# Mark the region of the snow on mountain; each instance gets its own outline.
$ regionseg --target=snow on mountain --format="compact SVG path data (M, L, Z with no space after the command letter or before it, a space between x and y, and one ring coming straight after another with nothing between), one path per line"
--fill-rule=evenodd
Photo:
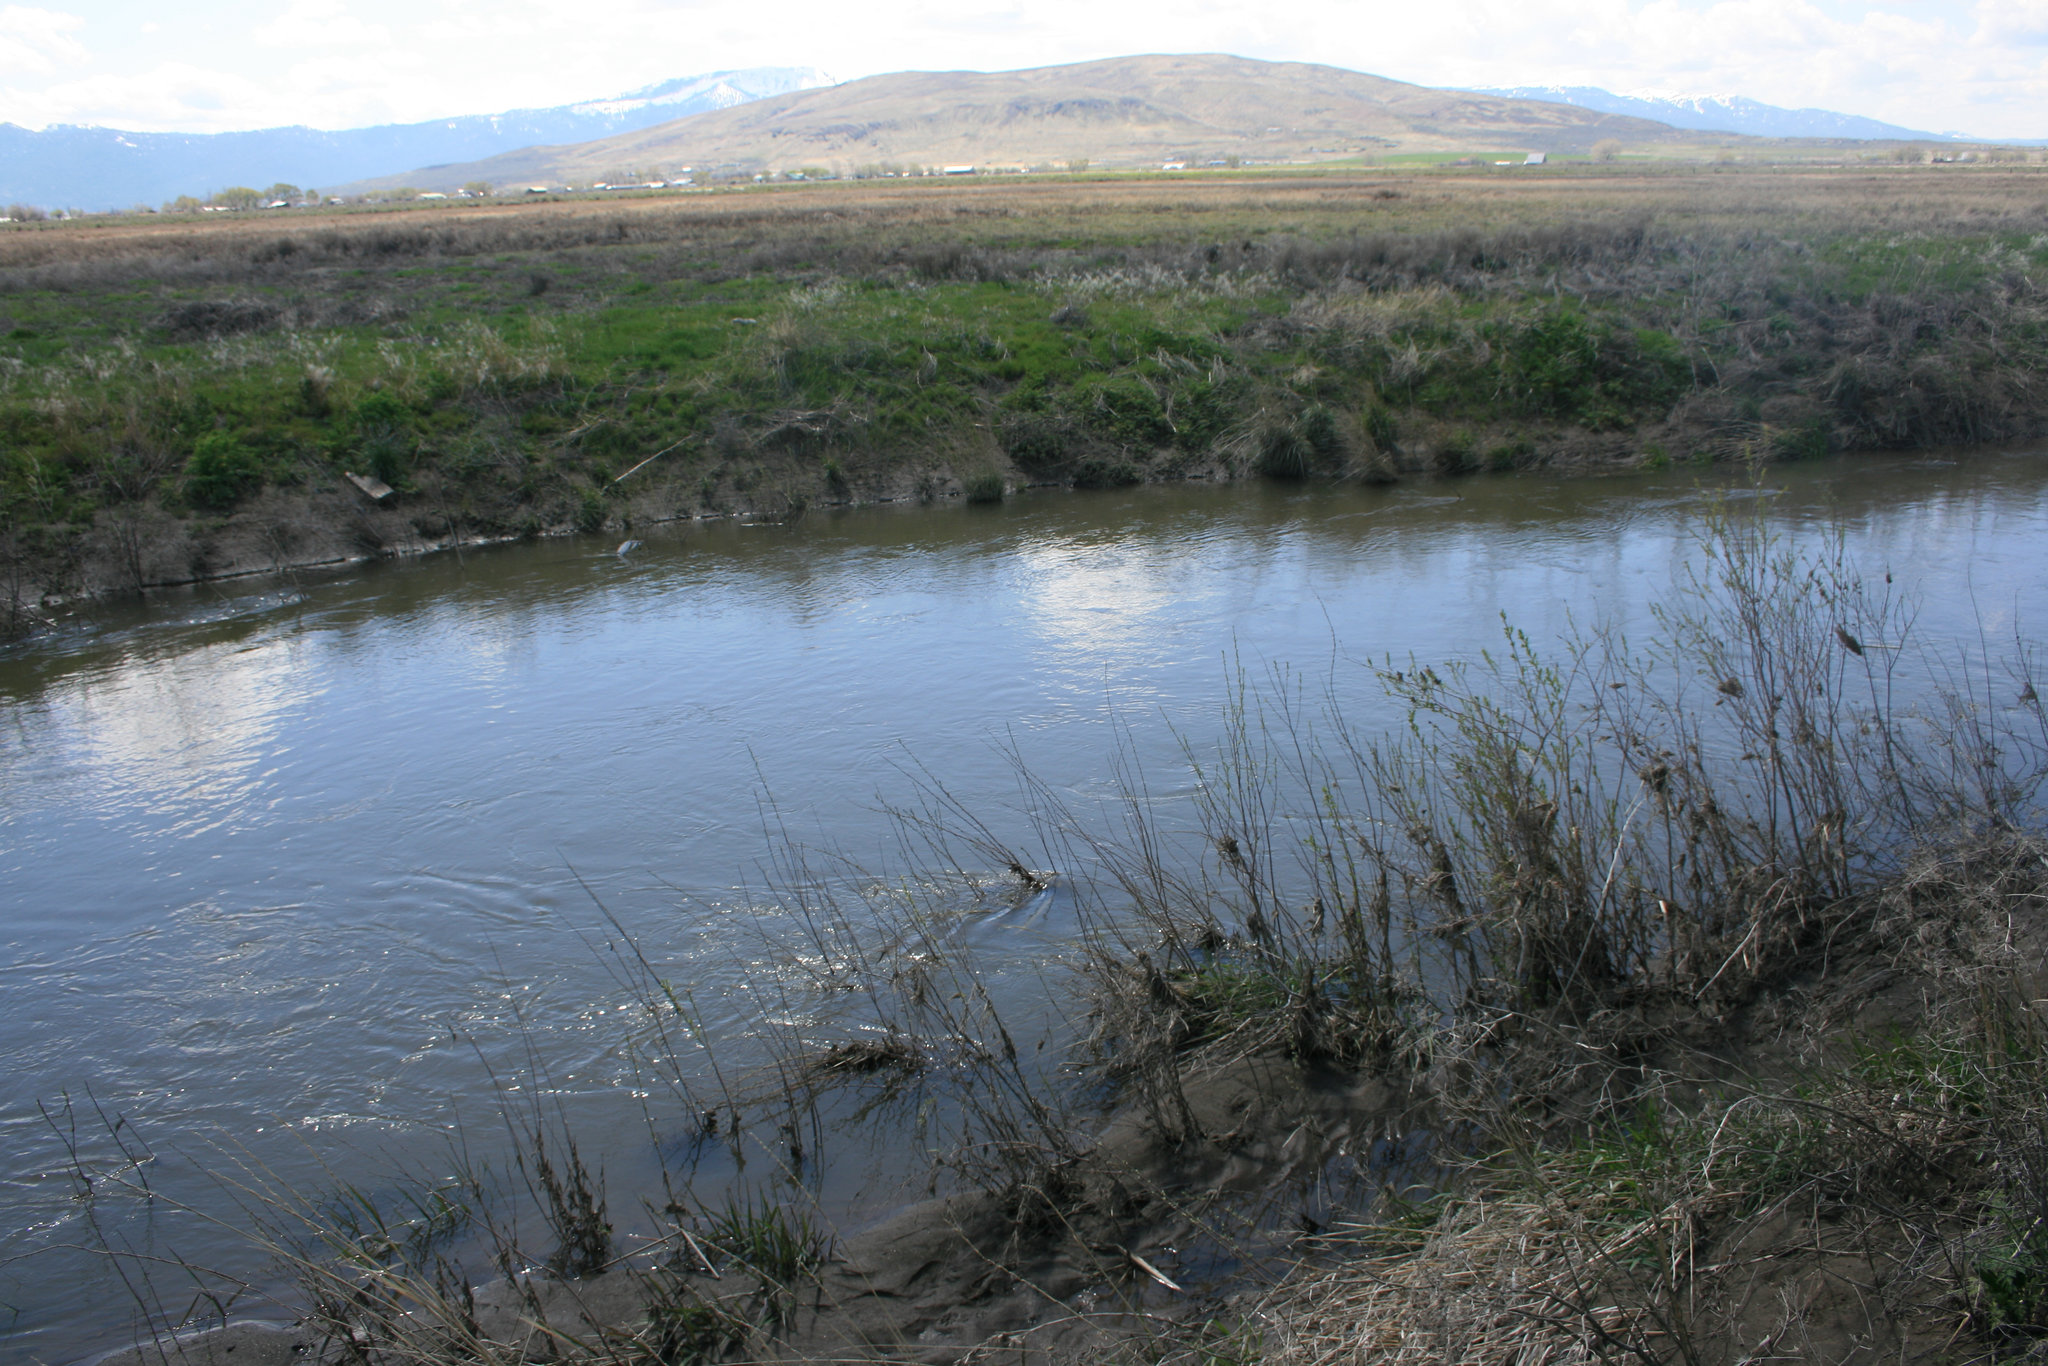
M814 68L758 68L722 71L661 82L607 100L340 131L296 127L214 134L147 133L61 124L37 132L0 123L0 205L15 203L95 211L157 204L188 194L202 197L228 186L265 187L282 182L302 187L328 187L425 166L472 161L530 146L580 143L765 98L834 84L829 76Z
M1956 133L1939 134L1910 129L1866 117L1813 108L1791 109L1770 105L1739 95L1686 93L1646 88L1617 94L1594 86L1550 86L1482 88L1480 93L1570 105L1604 112L1652 119L1679 128L1767 137L1836 138L1871 140L1973 140Z

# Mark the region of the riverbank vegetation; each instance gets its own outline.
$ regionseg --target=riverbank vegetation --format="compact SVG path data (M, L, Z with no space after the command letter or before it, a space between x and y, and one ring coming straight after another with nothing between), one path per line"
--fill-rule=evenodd
M651 943L609 946L641 1001L621 1045L641 1060L651 1145L676 1157L634 1218L534 1088L506 1096L520 1157L494 1181L462 1177L391 1200L278 1190L247 1164L230 1169L250 1226L299 1278L297 1330L241 1345L374 1363L787 1360L1475 1361L2035 1361L2048 1337L2048 850L2039 835L2048 727L2025 647L1924 645L1908 603L1824 544L1792 549L1755 513L1713 519L1649 646L1594 630L1543 649L1513 631L1467 665L1383 660L1375 673L1409 718L1402 732L1364 736L1292 674L1243 681L1215 744L1189 744L1186 773L1150 774L1113 755L1114 795L1097 803L1021 774L1015 811L969 810L927 773L899 811L899 868L787 844L761 907L804 927L763 988L777 1042L768 1064L736 1068ZM881 1128L931 1160L923 1205L839 1239L815 1195L835 1148ZM1058 963L991 962L974 954L967 925L1058 903L1076 926ZM212 1280L204 1304L154 1243L134 1274L218 1315L234 1297ZM105 1173L73 1164L91 1198L142 1198L109 1149ZM1043 980L1036 1013L994 984L1020 972Z
M0 233L0 562L10 629L30 625L51 599L476 540L726 514L789 518L821 503L1001 496L1025 483L1101 486L1186 477L1391 479L1557 465L1798 458L1828 451L2022 439L2041 432L2048 179L2026 167L1642 171L1337 173L1184 180L1095 178L937 187L862 182L723 192L689 200L324 213L280 226L262 220L17 224Z

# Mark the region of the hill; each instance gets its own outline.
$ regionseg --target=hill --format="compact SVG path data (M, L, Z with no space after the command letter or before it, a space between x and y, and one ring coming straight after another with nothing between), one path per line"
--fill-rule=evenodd
M368 190L406 184L441 190L476 178L498 183L588 183L619 167L688 165L742 174L821 167L843 174L865 167L1060 165L1082 157L1102 168L1220 160L1301 161L1446 150L1582 151L1605 137L1637 143L1683 140L1684 134L1662 124L1554 103L1436 90L1333 67L1260 61L1223 55L1151 55L1007 72L904 72L777 96L579 145L534 147L470 163L410 171L349 187Z
M96 127L60 125L37 131L0 123L0 202L101 211L158 203L183 195L203 196L230 185L265 187L280 182L320 188L387 173L394 167L467 161L541 143L577 142L624 133L694 114L825 84L830 78L810 68L755 68L679 78L608 99L570 105L329 132L301 126L217 134L144 133Z

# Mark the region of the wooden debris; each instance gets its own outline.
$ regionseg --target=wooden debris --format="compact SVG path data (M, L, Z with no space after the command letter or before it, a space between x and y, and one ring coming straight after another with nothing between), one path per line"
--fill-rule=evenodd
M384 504L395 496L395 491L388 485L373 476L344 472L346 478L375 503Z

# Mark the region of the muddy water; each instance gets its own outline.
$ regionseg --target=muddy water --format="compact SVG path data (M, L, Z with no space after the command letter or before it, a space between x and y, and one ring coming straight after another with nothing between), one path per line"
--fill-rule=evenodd
M876 509L813 517L793 527L714 524L647 533L628 554L585 540L511 547L327 577L204 588L86 615L0 661L0 1259L0 1359L69 1360L124 1341L135 1313L119 1281L81 1247L104 1232L134 1248L232 1268L249 1253L174 1207L228 1208L207 1174L228 1146L297 1187L443 1171L451 1133L488 1158L502 1140L502 1097L545 1094L593 1132L625 1206L677 1118L636 1092L615 919L697 1006L706 1032L744 1041L769 1022L802 1028L773 987L804 946L793 924L746 909L768 897L783 836L885 862L898 832L883 810L920 766L999 826L1018 797L1012 752L1078 804L1104 793L1117 724L1171 798L1182 740L1213 732L1233 665L1291 664L1348 700L1362 729L1382 724L1365 660L1467 656L1498 639L1502 613L1542 641L1576 620L1634 622L1688 560L1710 475L1686 470L1598 480L1489 479L1371 491L1189 487L1019 498L999 508ZM1762 498L1795 535L1839 523L1858 559L1920 596L1924 631L2000 637L2048 619L2048 451L1869 460L1771 469ZM1055 905L972 928L1019 998L1046 994L1034 965L1057 952L1065 925ZM67 1160L67 1096L86 1167L119 1176L127 1160L98 1115L113 1117L160 1199L83 1195ZM887 1162L865 1162L833 1192L853 1218L901 1197Z

